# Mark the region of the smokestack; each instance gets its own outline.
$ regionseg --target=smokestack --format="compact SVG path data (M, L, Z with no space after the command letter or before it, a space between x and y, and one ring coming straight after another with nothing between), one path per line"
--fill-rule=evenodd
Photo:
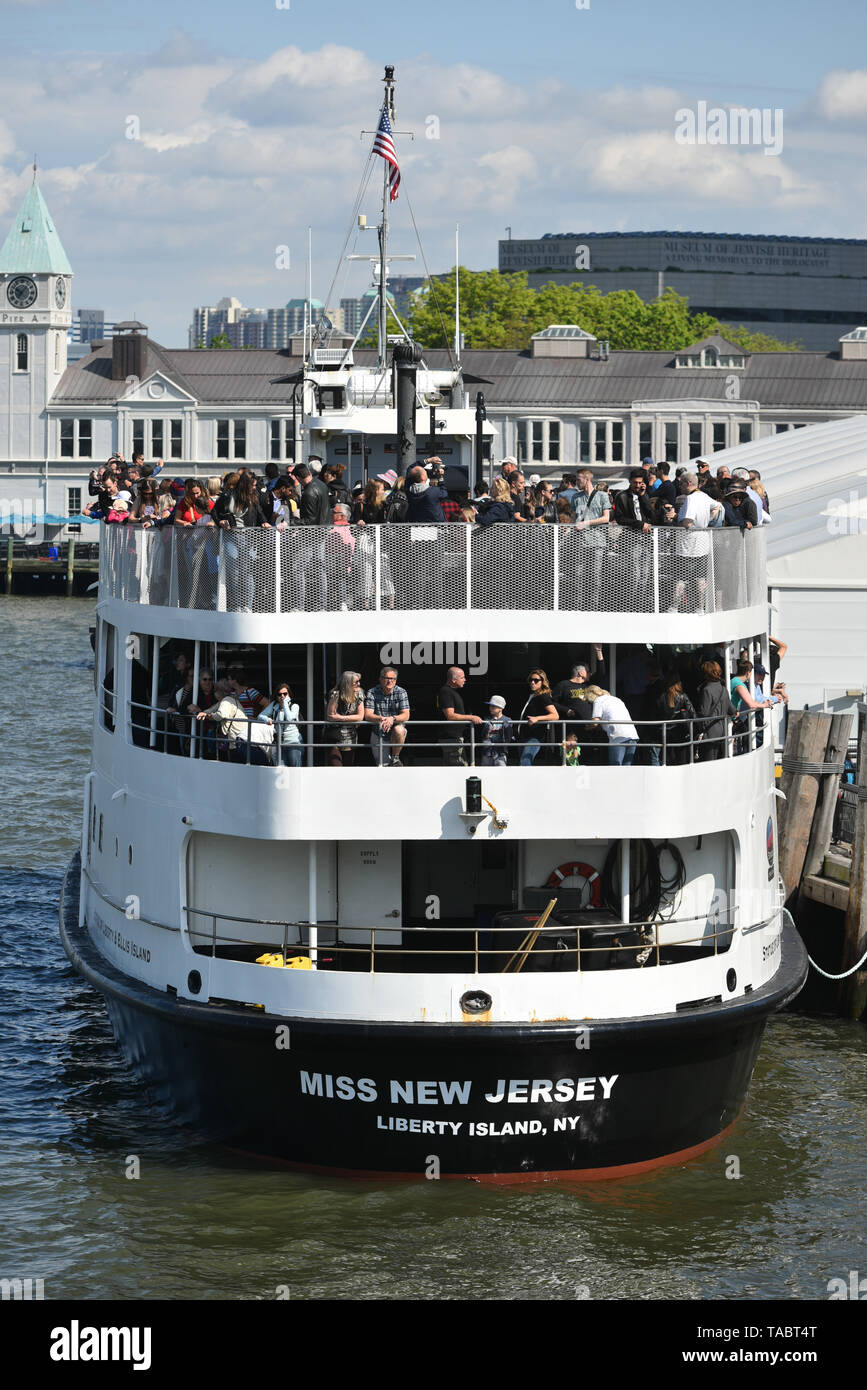
M112 343L112 381L126 381L131 375L141 380L145 374L145 354L147 327L136 321L126 321L116 325Z
M396 378L397 440L397 460L396 469L399 476L405 477L408 469L414 465L416 457L416 431L415 424L417 367L421 357L421 349L413 342L405 341L395 345L393 351L393 362Z

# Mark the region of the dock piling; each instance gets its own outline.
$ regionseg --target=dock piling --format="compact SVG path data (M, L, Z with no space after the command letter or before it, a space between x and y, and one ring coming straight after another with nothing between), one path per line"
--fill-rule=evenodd
M867 949L867 704L858 702L858 741L857 774L858 801L856 805L848 904L846 915L842 970L850 969L861 957ZM860 1019L867 1008L867 968L863 968L841 983L841 1012L853 1019Z

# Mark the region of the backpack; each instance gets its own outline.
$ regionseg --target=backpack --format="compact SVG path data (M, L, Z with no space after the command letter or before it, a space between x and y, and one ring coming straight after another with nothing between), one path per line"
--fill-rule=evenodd
M409 501L404 490L391 493L384 503L383 512L385 523L397 523L405 521L408 510Z

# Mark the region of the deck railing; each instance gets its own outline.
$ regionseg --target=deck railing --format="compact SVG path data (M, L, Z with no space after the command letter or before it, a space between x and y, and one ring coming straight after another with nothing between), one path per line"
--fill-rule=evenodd
M725 732L713 732L724 722L714 716L630 721L639 738L629 737L629 726L614 724L611 737L603 733L599 722L589 719L562 719L534 724L511 718L491 739L483 728L468 722L413 719L398 726L403 734L394 740L369 721L347 724L302 720L284 723L245 716L240 710L232 714L229 728L209 716L205 721L170 707L130 701L131 740L138 746L182 757L255 766L298 768L303 765L388 766L396 755L405 765L481 767L551 765L580 768L596 765L632 765L636 760L652 766L677 766L741 755L762 746L764 712L747 710L725 724ZM112 692L104 692L101 723L113 729L114 711Z
M677 611L707 613L737 611L764 602L765 538L762 530L657 527L644 534L615 526L582 531L574 526L498 524L483 528L462 524L266 528L226 531L211 527L145 529L134 526L104 526L100 554L100 596L174 609L267 614L350 610L485 610L593 611L654 614Z
M339 927L337 922L247 918L187 905L185 929L194 949L202 954L233 959L232 953L241 949L241 961L254 962L258 953L278 952L284 961L309 953L319 969L329 969L416 973L432 966L441 970L446 961L456 973L514 973L552 970L582 972L669 965L728 952L739 927L721 916L697 915L623 922L612 912L569 912L568 918L584 915L585 921L558 920L556 912L537 928L543 912L529 909L510 911L508 925L392 925ZM338 938L311 945L311 925ZM353 944L339 939L341 931L354 933Z

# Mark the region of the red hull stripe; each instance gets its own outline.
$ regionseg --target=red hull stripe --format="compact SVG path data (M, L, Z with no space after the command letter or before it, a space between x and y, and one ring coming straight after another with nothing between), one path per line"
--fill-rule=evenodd
M702 1155L724 1139L733 1129L740 1119L740 1115L718 1134L696 1145L665 1155L635 1163L601 1168L550 1170L496 1174L486 1173L441 1173L439 1180L463 1181L504 1184L553 1181L606 1181L629 1177L652 1171L657 1168L678 1165ZM404 1172L350 1169L338 1167L299 1163L225 1146L233 1151L266 1163L274 1162L294 1170L344 1178L382 1182L386 1181L405 1182L422 1180L423 1175L418 1172Z

